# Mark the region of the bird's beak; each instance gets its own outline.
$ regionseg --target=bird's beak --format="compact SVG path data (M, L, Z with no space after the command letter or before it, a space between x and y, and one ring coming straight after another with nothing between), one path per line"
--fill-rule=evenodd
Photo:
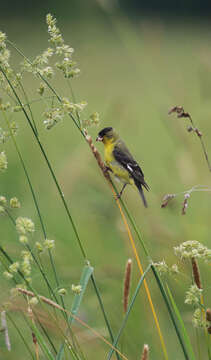
M103 139L103 137L98 136L96 139L96 141L102 141Z

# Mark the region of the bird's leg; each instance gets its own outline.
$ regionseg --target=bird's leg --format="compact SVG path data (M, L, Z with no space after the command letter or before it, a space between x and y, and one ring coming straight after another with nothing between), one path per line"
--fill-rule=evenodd
M113 172L111 168L108 166L106 166L106 171L107 171L110 172L108 171Z
M117 195L117 199L120 199L123 192L127 184L128 183L125 183L122 188L119 194Z

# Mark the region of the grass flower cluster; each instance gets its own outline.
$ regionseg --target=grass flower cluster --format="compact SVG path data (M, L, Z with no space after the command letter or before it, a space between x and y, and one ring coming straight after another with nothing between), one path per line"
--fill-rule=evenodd
M7 47L10 43L5 34L0 31L0 84L5 93L0 100L0 114L3 121L0 130L0 145L4 146L8 140L13 143L30 191L31 197L38 219L33 216L12 215L19 210L22 204L16 196L9 197L2 194L0 198L0 206L1 220L9 220L19 239L16 245L21 249L20 253L10 254L0 245L0 253L4 277L9 280L13 287L13 291L11 310L16 306L15 299L18 295L22 298L21 309L26 325L27 332L31 334L32 348L27 342L21 329L14 325L20 334L24 345L31 356L39 360L41 350L46 359L62 360L66 358L77 360L86 359L80 344L80 335L71 324L77 322L91 332L107 346L107 359L110 360L114 354L117 360L130 358L123 352L125 348L123 333L135 304L137 296L144 289L160 343L160 352L165 360L170 360L168 353L168 338L164 337L148 283L147 275L151 272L162 297L180 347L185 359L195 360L194 351L181 315L168 284L169 278L162 275L181 275L177 264L168 266L165 259L159 262L153 262L136 223L123 200L116 198L117 192L99 152L87 130L91 126L99 126L100 116L97 111L89 113L87 101L77 101L73 90L71 80L80 74L80 70L74 58L74 49L65 42L56 20L52 15L48 13L46 20L50 45L31 61L15 46L12 47L23 57L19 72L14 71L10 64L10 52ZM123 305L122 318L118 330L110 321L104 306L103 291L99 290L94 269L89 262L87 253L72 214L45 148L45 143L39 133L38 120L33 112L32 102L24 85L24 76L28 73L32 78L31 82L43 107L44 127L49 130L66 118L70 119L88 145L111 189L123 221L138 271L133 280L131 275L132 259L127 260L125 271L122 301ZM75 285L68 281L72 291L68 291L67 281L61 280L61 269L56 266L55 255L55 242L48 233L49 225L43 215L39 192L34 187L33 182L17 139L24 135L19 130L18 122L19 117L26 122L58 192L71 228L71 241L76 241L84 262L80 278ZM206 286L202 288L198 262L199 258L206 263L211 261L211 250L199 242L192 239L174 247L175 254L182 260L187 259L193 268L189 287L185 295L185 303L193 307L193 326L209 333L211 326L211 318L210 313L204 302ZM86 321L81 319L79 311L84 304L82 297L90 295L86 288L90 284L103 320L103 335L90 327L88 313ZM201 140L202 134L194 125L191 116L181 107L175 107L170 111L176 113L178 117L188 118L192 125L192 129ZM61 95L52 83L58 75L67 83L70 94ZM199 188L195 187L183 193L182 215L186 213L191 193ZM8 161L4 148L0 153L0 176L8 169ZM144 255L149 263L147 267L143 269L133 232L142 247ZM150 359L149 346L144 344L143 338L141 360ZM163 200L162 207L166 207L178 194L167 194ZM8 308L9 317L13 323L12 311ZM55 328L56 335L51 334L50 327ZM39 282L45 295L39 293ZM210 343L206 346L210 355ZM37 90L37 78L40 83ZM140 324L137 317L137 329ZM70 274L73 269L70 264Z

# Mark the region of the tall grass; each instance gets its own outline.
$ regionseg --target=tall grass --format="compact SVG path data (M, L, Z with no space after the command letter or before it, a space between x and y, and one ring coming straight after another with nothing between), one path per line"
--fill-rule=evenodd
M147 277L157 284L158 293L162 298L166 313L165 322L175 330L173 339L178 339L177 345L184 359L201 359L203 355L210 359L210 338L207 331L210 325L205 315L207 311L206 300L206 290L202 296L203 288L196 280L196 259L210 261L211 251L197 241L184 242L174 250L182 261L186 258L192 266L192 277L189 281L189 288L185 300L194 310L193 321L196 328L202 330L205 341L206 352L201 352L200 342L197 350L193 347L172 290L168 283L168 277L178 276L178 265L168 266L165 261L157 262L153 260L147 245L132 214L122 199L116 199L117 190L107 171L99 153L95 147L87 129L99 123L99 114L93 111L90 116L85 113L86 102L77 100L71 81L78 76L80 71L74 59L73 49L65 43L62 35L56 24L56 19L47 14L47 21L50 46L33 60L29 60L20 49L6 38L5 34L0 33L0 56L1 85L5 92L0 105L2 123L1 138L2 146L13 144L29 188L33 204L39 221L40 239L37 238L33 221L28 217L17 216L13 213L21 207L18 198L7 199L4 195L0 197L2 221L9 219L14 230L13 237L19 237L21 252L14 257L9 250L0 247L2 266L6 277L13 285L12 297L2 302L2 308L17 331L28 356L37 359L43 358L60 360L65 358L82 359L88 358L86 347L81 345L85 331L77 329L76 322L95 336L93 340L101 339L100 346L103 356L109 359L115 354L116 358L128 359L126 337L120 342L120 338L125 331L134 309L138 294L146 292L148 304L148 322L144 327L152 327L160 344L158 358L173 359L168 343L168 333L161 324L159 307L156 303L156 297L151 290ZM72 131L78 131L82 139L87 142L111 190L111 202L113 197L118 207L131 249L137 265L137 287L131 290L129 305L118 327L113 325L111 319L112 310L105 307L101 278L95 274L95 268L89 260L90 256L85 246L85 240L80 234L84 224L74 218L74 210L65 196L53 165L53 161L48 156L40 124L33 110L33 99L30 99L29 90L25 84L25 76L31 75L31 86L36 88L38 78L39 82L37 90L44 108L44 125L47 131L55 131L59 123L69 120L75 125ZM61 280L63 271L54 259L59 257L57 250L57 242L49 238L46 221L42 210L42 192L37 190L32 175L29 171L19 145L22 134L18 133L16 114L21 114L21 118L32 134L32 140L39 150L39 159L43 159L58 195L58 199L62 204L69 223L70 241L67 246L69 252L77 242L82 260L81 276L78 272L79 284L73 284L70 291ZM84 303L88 296L94 296L99 310L99 322L105 334L101 334L101 329L95 330L90 317L82 319ZM22 59L21 71L17 73L10 65L10 55L7 46L18 53ZM57 79L53 76L56 71L60 72L71 94L63 96L57 88ZM3 150L0 154L0 171L7 171L7 158ZM25 328L17 324L14 308L22 312L25 323ZM145 342L144 333L140 335L140 352L134 355L137 359ZM98 241L98 237L93 230L89 235L94 241ZM135 332L139 327L141 318L135 320ZM147 358L151 355L148 351L142 354L142 358ZM107 237L112 230L108 221L107 228ZM55 147L61 146L60 140L56 139ZM49 204L49 213L53 210ZM55 334L50 333L53 327ZM43 319L47 316L47 324ZM155 328L151 325L154 320ZM15 354L12 346L11 353ZM143 307L140 312L145 313ZM3 329L9 334L8 329Z

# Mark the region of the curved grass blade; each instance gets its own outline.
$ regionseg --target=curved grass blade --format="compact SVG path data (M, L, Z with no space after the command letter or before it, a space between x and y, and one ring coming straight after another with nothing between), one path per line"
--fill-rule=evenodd
M94 268L88 265L86 265L83 269L79 284L81 286L81 290L80 293L76 294L74 298L73 303L71 310L71 314L68 319L69 325L70 326L71 326L74 320L72 314L76 316L80 306L80 305L88 283L90 278L93 273ZM65 342L60 347L59 351L57 355L56 360L60 360L63 358Z
M144 279L148 272L151 268L151 264L149 264L147 268L141 277L135 291L130 304L129 303L128 309L122 322L122 324L114 341L112 345L117 348L117 344L123 331L125 327L130 313L134 304L134 303ZM113 354L114 350L113 348L112 348L109 353L107 359L108 360L110 360Z
M187 332L182 318L180 314L179 310L175 302L171 292L167 284L166 284L168 295L171 302L171 304L173 308L178 321L180 325L184 340L184 342L186 345L189 355L189 359L191 360L195 360L195 357L191 343Z

